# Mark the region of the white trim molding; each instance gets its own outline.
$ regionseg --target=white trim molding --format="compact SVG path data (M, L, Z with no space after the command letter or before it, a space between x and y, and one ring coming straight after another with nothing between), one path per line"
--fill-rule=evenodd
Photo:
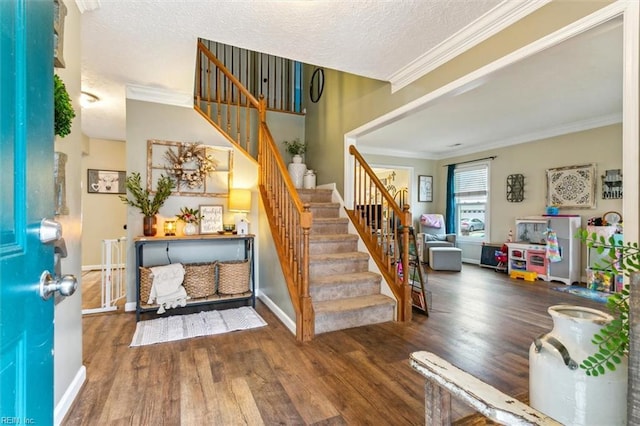
M60 425L77 397L86 379L86 368L83 364L77 372L69 386L64 393L54 409L54 425Z
M502 2L473 22L429 51L419 57L400 70L391 75L387 80L391 83L392 94L447 62L491 37L550 2L552 0L538 0L523 2L507 1Z
M173 91L165 89L132 84L128 84L126 87L126 95L127 99L130 99L182 107L193 108L193 94L182 92Z

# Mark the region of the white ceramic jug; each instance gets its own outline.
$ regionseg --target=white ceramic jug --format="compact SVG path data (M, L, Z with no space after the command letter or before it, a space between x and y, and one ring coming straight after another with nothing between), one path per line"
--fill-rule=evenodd
M598 310L584 307L567 305L556 305L547 309L553 320L553 329L533 342L529 351L529 394L531 406L566 425L585 425L602 426L625 425L627 416L627 359L615 369L597 377L589 376L578 366L582 361L597 351L597 346L591 342L593 335L614 318L610 315Z

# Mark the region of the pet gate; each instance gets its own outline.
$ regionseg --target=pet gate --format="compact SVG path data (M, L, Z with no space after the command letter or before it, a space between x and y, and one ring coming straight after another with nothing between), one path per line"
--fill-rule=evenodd
M99 308L83 309L81 313L88 314L106 312L117 310L116 302L125 296L125 280L126 248L127 242L126 237L121 237L117 239L105 239L102 243L101 291L101 304Z

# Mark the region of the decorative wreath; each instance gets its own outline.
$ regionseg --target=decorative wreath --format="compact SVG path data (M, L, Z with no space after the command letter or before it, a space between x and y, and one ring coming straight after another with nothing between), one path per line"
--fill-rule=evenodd
M182 185L190 189L194 189L202 187L208 175L216 169L217 163L212 156L207 154L205 146L195 143L185 143L178 146L177 153L170 148L166 151L165 156L170 165L166 167L167 173L177 179L178 186Z

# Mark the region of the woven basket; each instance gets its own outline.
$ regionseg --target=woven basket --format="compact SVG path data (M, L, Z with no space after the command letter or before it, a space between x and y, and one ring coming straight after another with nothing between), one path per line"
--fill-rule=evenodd
M140 271L140 288L139 292L140 296L140 304L147 304L149 299L153 280L151 276L150 268L143 267L139 267Z
M183 284L188 296L189 296L193 299L208 297L215 294L216 290L215 285L215 269L217 261L212 263L203 263L185 264L185 274Z
M239 261L228 261L218 262L218 294L238 294L248 292L250 288L249 264L248 260L243 260Z

